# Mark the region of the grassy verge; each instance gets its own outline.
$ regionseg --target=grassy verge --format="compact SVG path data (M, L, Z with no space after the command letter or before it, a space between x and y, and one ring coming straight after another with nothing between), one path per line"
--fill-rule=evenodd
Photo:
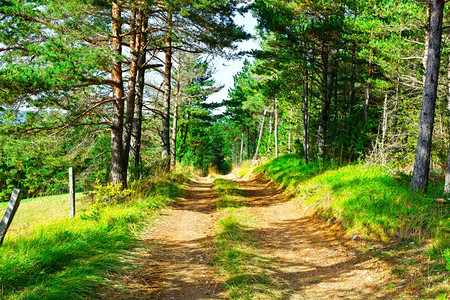
M228 296L232 299L263 299L275 297L280 293L267 270L271 263L271 261L261 255L258 249L258 240L255 235L257 220L245 211L246 202L244 198L244 192L238 184L232 181L223 179L216 179L214 182L218 195L217 206L220 216L219 220L216 225L216 238L217 254L214 262L226 278L225 285Z
M172 199L181 194L180 178L172 175L165 179L155 182L145 182L135 185L135 190L140 190L139 194L134 194L131 199L120 203L99 205L98 203L87 208L85 212L71 221L67 218L52 219L40 225L30 227L18 233L7 235L3 245L0 249L0 298L5 299L83 299L95 297L96 289L108 280L108 273L119 271L121 267L120 256L123 252L132 248L137 244L137 238L136 233L145 226L145 221L158 209L165 206Z
M428 194L424 195L409 192L409 179L405 176L393 176L381 167L371 167L361 164L354 164L341 167L331 164L311 163L306 166L298 155L286 155L256 169L284 188L286 193L296 196L303 204L315 207L321 215L338 221L348 230L350 235L357 235L372 240L386 242L396 240L398 247L390 252L385 250L380 256L390 257L414 255L417 259L413 262L405 260L405 271L416 262L428 262L433 258L433 263L427 263L419 279L420 288L424 291L428 291L434 295L447 296L448 283L450 237L450 228L449 207L436 204L433 200L442 195L442 185L430 186Z

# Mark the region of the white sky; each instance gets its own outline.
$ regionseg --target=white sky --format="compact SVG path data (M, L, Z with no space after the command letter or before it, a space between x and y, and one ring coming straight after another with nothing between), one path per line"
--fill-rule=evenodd
M237 60L228 60L218 57L213 62L216 72L214 75L217 85L225 85L222 90L210 96L209 97L207 102L221 102L227 98L229 88L233 87L233 76L242 70L243 65L245 58L251 61L251 57L243 57ZM243 16L237 15L234 19L237 24L243 26L246 31L253 35L257 35L255 28L257 24L257 20L249 13L247 13ZM248 51L254 49L260 49L259 43L254 40L250 40L238 43L239 51Z

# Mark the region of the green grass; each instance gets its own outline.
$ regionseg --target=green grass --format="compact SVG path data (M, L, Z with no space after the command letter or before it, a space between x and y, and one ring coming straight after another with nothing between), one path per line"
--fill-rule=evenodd
M348 230L349 234L355 234L370 239L379 241L398 240L407 240L423 245L423 258L430 256L438 261L435 266L444 266L439 268L441 272L445 273L445 263L449 267L444 254L450 252L450 228L449 207L436 204L434 199L442 196L443 191L442 184L430 185L428 194L412 193L409 188L410 178L406 176L393 176L386 170L380 167L370 167L364 164L352 164L340 167L335 164L313 163L305 165L302 158L297 155L285 155L257 168L255 172L264 172L267 177L283 187L286 193L296 196L303 204L315 207L321 215L327 218L337 220ZM443 281L448 280L448 276L445 275Z
M258 248L258 240L255 233L257 221L252 215L248 214L245 210L247 203L243 197L244 193L240 185L230 180L220 179L214 180L215 188L218 192L217 208L220 214L220 218L216 225L216 256L214 260L215 265L219 268L221 273L225 276L225 288L230 299L255 299L280 298L282 292L266 270L270 268L270 259L262 256Z
M257 299L270 297L274 297L274 284L270 276L265 270L270 261L264 257L260 255L254 233L254 229L249 222L249 216L237 211L233 208L229 208L222 211L222 217L217 224L216 245L217 249L217 253L214 261L226 278L225 285L228 296L232 299Z
M67 218L57 218L49 219L40 225L33 226L24 231L7 235L3 245L0 249L0 299L79 299L94 298L97 289L108 282L111 272L118 272L122 267L120 256L126 251L132 249L137 243L137 237L135 233L142 229L154 210L163 207L182 192L180 185L172 180L163 180L153 184L147 189L145 194L140 194L125 202L113 205L95 205L87 208L85 212L79 215L71 221ZM39 198L23 202L39 206ZM59 207L59 201L54 201L55 205ZM51 201L48 198L41 201Z
M218 178L214 180L214 188L217 192L218 196L218 200L216 202L216 208L239 207L246 206L247 204L244 197L245 194L240 185L230 180L222 179L223 178Z
M69 194L61 194L63 195L48 196L21 200L21 202L18 210L9 229L8 234L20 232L20 231L30 227L40 226L54 219L69 218L70 214ZM81 200L82 196L82 193L76 193L76 207L77 213L82 211L87 207L86 203ZM1 218L6 209L8 202L0 202L0 210Z

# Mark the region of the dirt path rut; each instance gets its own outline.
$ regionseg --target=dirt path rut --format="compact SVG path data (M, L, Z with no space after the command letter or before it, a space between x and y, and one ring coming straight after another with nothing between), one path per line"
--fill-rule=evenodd
M360 243L348 239L339 228L315 217L309 210L296 206L295 201L286 198L274 185L262 178L250 180L234 180L244 188L248 206L243 209L258 219L258 228L254 230L262 256L271 262L265 271L275 281L282 299L383 299L395 297L396 293L387 287L390 281L390 268L388 264L359 251ZM212 262L215 254L214 231L218 216L214 205L217 197L212 184L204 179L193 183L182 198L155 223L146 233L142 242L144 251L140 251L134 260L135 270L127 272L120 280L127 291L113 299L227 299L224 289L224 280Z
M339 227L318 218L309 210L296 204L296 202L286 198L273 184L263 179L248 181L238 181L245 191L247 201L251 204L246 210L258 219L257 237L261 255L272 262L267 271L282 291L283 299L361 299L390 298L394 296L395 292L386 287L391 280L390 269L388 264L358 250L364 244L349 239Z

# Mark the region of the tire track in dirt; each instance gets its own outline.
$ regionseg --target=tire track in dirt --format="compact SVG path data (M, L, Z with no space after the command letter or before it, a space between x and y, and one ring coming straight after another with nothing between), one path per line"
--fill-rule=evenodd
M143 235L141 245L145 250L133 255L131 263L136 270L122 274L119 279L122 291L109 298L118 299L223 299L223 285L210 262L214 259L215 250L214 239L214 225L216 220L215 203L217 196L212 184L201 179L187 188L183 198L177 200Z
M250 180L234 180L242 186L249 204L246 210L258 219L258 228L255 233L259 241L260 255L271 261L270 266L265 270L276 284L283 295L282 299L383 299L395 297L399 292L388 289L389 284L393 282L390 266L385 262L358 251L358 247L362 246L361 242L353 241L346 236L340 227L320 219L309 210L298 206L293 199L286 198L276 186L265 179L259 178Z
M400 292L387 288L392 281L391 268L387 263L356 250L362 246L362 242L349 240L339 226L331 224L314 216L310 210L298 206L294 200L286 198L275 185L261 178L243 180L225 176L243 186L248 207L240 207L247 213L258 219L257 226L253 232L257 239L259 254L268 264L263 269L273 282L279 299L386 299L395 298ZM196 181L186 190L184 198L180 199L169 209L147 230L143 237L140 250L130 254L127 259L134 269L125 272L118 278L120 285L108 287L99 299L227 299L223 279L211 263L215 255L215 227L218 217L215 207L217 196L212 184L205 180Z

